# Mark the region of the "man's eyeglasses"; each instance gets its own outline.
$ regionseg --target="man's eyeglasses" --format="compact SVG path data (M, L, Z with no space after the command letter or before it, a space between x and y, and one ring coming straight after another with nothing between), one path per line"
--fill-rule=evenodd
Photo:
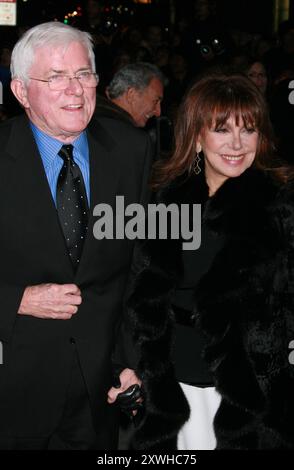
M93 88L97 86L99 81L99 76L95 73L89 72L81 72L76 75L72 77L65 75L59 74L53 75L46 80L32 77L28 77L32 80L34 80L48 83L49 88L54 91L62 91L70 86L71 80L76 79L79 81L80 85L84 88Z

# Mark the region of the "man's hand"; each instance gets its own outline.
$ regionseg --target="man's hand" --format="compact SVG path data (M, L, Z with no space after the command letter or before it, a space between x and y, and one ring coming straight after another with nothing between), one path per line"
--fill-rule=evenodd
M131 385L137 384L141 386L141 381L136 375L134 371L134 370L126 368L121 373L119 377L120 381L120 385L121 384L119 388L113 387L108 391L108 400L107 400L110 404L114 403L116 399L118 394L123 392L127 390Z
M71 318L78 311L78 307L82 301L80 289L74 284L57 284L49 283L34 286L30 286L25 289L19 308L18 314L29 315L39 318L48 319L57 319L66 320Z

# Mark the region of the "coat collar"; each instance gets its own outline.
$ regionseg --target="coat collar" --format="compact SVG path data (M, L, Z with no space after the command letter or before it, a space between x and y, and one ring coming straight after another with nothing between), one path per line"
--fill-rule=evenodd
M270 205L275 197L279 188L279 183L272 177L271 172L267 172L254 168L249 168L243 174L238 177L228 179L218 190L213 197L209 197L208 192L208 188L203 171L198 175L185 173L172 182L169 186L158 192L158 201L167 204L173 203L180 204L202 204L203 223L206 223L209 228L216 231L225 231L233 229L233 224L244 224L244 215L250 219L252 217L264 208Z
M267 172L254 168L250 168L238 177L234 178L229 178L217 191L213 197L209 198L208 193L208 188L203 170L199 175L185 173L177 178L167 187L159 191L158 196L159 202L172 203L193 203L202 204L208 202L210 209L215 217L219 211L224 212L231 207L235 207L241 203L243 205L253 202L259 205L264 205L268 198L272 195L273 187L279 185L274 183L274 179Z

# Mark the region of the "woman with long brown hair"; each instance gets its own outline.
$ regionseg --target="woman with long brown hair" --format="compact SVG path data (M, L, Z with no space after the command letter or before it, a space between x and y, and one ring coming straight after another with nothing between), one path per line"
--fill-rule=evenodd
M207 76L194 84L183 101L175 131L175 150L170 160L156 165L152 186L158 190L158 202L166 204L202 204L201 244L198 250L182 250L182 240L146 240L140 254L142 263L135 278L133 292L129 302L135 343L140 352L136 372L141 379L145 393L145 414L135 434L134 447L141 449L277 449L294 448L294 367L289 359L289 346L294 338L294 269L294 209L292 184L283 182L282 173L270 168L273 149L271 129L266 104L258 89L244 76Z

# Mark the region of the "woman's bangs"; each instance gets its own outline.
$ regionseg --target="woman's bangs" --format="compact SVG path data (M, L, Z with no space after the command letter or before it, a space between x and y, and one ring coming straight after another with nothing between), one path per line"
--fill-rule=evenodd
M249 106L242 103L233 102L230 106L225 107L220 105L214 107L214 109L209 112L206 119L208 129L218 129L224 126L228 120L228 119L233 118L237 126L243 125L247 129L259 129L260 125L260 114L256 106L255 110L251 105Z

